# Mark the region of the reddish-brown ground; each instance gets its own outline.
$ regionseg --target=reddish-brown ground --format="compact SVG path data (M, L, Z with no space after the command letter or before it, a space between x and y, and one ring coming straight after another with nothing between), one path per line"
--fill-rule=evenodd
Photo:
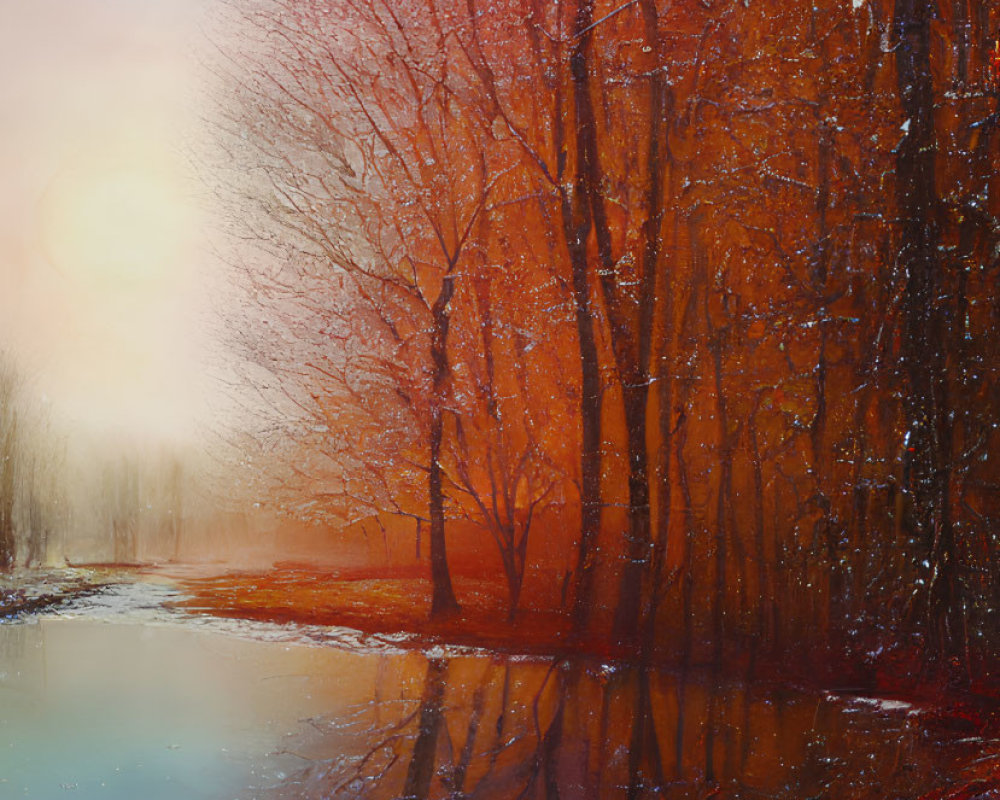
M538 604L529 595L512 622L508 621L503 582L466 576L453 576L454 587L462 605L461 613L442 620L430 620L429 576L425 568L415 567L356 570L324 569L301 564L283 564L272 570L230 572L220 575L201 577L176 576L177 583L192 597L176 604L190 612L273 622L345 626L370 634L409 634L415 644L442 643L491 648L502 652L549 653L584 647L592 651L594 642L570 644L570 621L567 611Z

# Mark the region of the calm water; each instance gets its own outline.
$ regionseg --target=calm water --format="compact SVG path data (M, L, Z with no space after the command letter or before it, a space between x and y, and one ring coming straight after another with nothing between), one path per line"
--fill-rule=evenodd
M91 798L147 800L451 797L513 798L706 797L718 785L726 797L916 797L961 776L962 767L982 754L985 744L962 730L932 724L920 708L868 698L747 691L744 687L609 665L558 663L436 651L425 654L359 647L336 632L191 619L156 608L166 590L140 586L26 623L0 625L0 798Z

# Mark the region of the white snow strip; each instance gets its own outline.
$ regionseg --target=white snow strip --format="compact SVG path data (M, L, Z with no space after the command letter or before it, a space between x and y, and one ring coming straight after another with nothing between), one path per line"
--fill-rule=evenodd
M187 595L168 586L138 581L110 585L95 594L76 598L28 618L84 619L112 623L180 626L264 642L334 647L360 653L401 654L413 651L406 644L418 638L407 633L369 634L345 627L271 622L229 618L193 613L180 609L167 608L163 604L184 599ZM432 645L427 654L432 657L451 657L485 655L491 651L476 646Z

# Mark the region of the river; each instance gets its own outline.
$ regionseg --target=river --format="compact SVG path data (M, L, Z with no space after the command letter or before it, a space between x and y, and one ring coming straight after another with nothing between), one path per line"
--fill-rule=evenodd
M333 797L611 798L616 797L727 798L916 797L952 781L984 751L984 742L952 722L898 700L772 688L767 691L728 681L597 662L559 661L439 648L423 652L402 650L389 639L367 639L350 631L222 620L165 609L176 593L167 586L138 582L118 585L48 613L0 625L0 798L138 800L306 800Z

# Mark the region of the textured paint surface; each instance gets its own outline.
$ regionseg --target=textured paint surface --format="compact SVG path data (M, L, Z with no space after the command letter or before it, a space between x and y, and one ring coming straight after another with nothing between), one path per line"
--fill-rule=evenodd
M0 6L0 411L0 628L16 664L3 675L19 699L5 733L26 783L65 763L90 783L125 756L134 792L140 756L156 791L223 792L227 781L281 797L464 798L742 797L967 800L999 795L1000 421L1000 7L972 0L41 0ZM309 690L269 673L281 645Z

